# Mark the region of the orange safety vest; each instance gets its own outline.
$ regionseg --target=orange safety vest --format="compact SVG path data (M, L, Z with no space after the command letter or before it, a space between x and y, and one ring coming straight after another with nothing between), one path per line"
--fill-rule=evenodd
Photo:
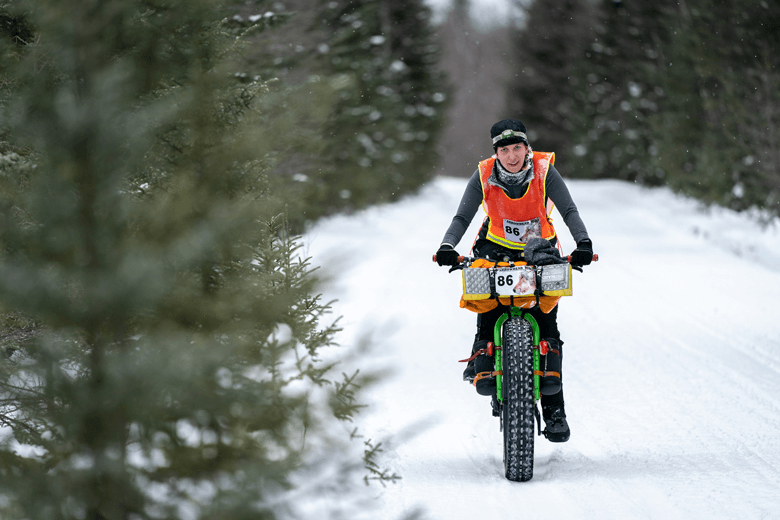
M496 160L495 156L479 162L480 177L483 194L483 207L490 220L487 239L510 249L523 249L530 238L543 238L549 240L555 237L556 233L549 215L552 210L552 202L547 203L545 183L547 173L555 158L554 153L533 152L534 178L529 182L525 193L519 199L512 199L500 188L488 182Z

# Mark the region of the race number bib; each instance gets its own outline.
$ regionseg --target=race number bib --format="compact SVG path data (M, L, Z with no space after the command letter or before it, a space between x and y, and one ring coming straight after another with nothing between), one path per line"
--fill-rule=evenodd
M495 269L495 283L496 293L500 296L525 296L534 294L536 287L536 281L535 272L533 268L529 266L519 266L515 267Z
M506 240L517 243L524 244L528 242L532 238L542 238L541 223L540 218L534 218L536 219L522 222L518 222L507 219L504 219L503 223L504 227L504 236Z

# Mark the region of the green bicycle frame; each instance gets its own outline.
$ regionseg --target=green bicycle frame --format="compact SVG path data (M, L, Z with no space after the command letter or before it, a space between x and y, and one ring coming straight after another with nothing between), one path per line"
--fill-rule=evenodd
M526 320L530 324L532 331L533 354L534 384L534 398L537 402L540 397L539 383L540 385L539 377L536 373L540 367L540 355L539 351L540 337L539 327L535 318L526 311L516 306L512 306L509 311L498 318L494 328L495 361L494 370L500 372L502 368L502 328L507 319L511 317L520 317ZM499 403L503 403L502 379L502 375L496 375L497 395L497 399Z

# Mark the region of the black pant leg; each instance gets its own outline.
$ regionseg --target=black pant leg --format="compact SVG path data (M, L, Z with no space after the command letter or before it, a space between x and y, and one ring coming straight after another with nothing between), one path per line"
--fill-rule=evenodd
M558 305L547 314L541 312L538 307L533 309L532 314L537 320L540 330L540 338L553 338L559 340L561 346L563 345L557 325L557 321ZM551 395L541 395L541 403L542 407L557 406L563 406L564 402L563 388L561 383L561 389L558 393ZM561 348L561 363L563 358L563 352Z
M539 307L533 307L529 312L536 320L539 326L540 338L552 338L560 340L560 335L557 324L558 305L548 313L543 313Z
M499 306L492 310L487 312L478 314L477 319L477 333L475 338L475 342L481 340L494 341L494 327L499 317L506 312L507 308L499 305Z
M529 310L529 312L536 320L539 327L540 338L553 338L560 341L560 334L557 324L558 305L548 313L543 313L538 306ZM499 306L494 309L485 313L478 314L477 319L477 333L474 341L485 340L493 341L494 337L494 330L495 324L499 317L507 311L507 307Z
M529 312L537 321L540 333L540 338L553 338L559 340L563 344L560 338L560 334L557 324L558 305L548 313L544 313L537 307L532 308ZM507 311L507 307L499 306L497 308L487 312L478 314L477 321L477 333L475 337L475 342L481 340L487 340L492 341L494 338L494 330L495 324L499 317ZM561 387L561 391L553 395L541 395L541 403L543 407L564 404L563 390Z

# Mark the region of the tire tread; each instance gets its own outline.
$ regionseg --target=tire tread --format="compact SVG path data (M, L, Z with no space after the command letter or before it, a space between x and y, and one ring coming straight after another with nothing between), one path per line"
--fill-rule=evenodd
M504 323L503 354L503 389L504 395L503 410L504 452L505 474L507 479L513 481L529 481L533 476L533 468L535 427L534 410L535 406L533 386L533 359L531 326L527 321L519 317L512 317Z

